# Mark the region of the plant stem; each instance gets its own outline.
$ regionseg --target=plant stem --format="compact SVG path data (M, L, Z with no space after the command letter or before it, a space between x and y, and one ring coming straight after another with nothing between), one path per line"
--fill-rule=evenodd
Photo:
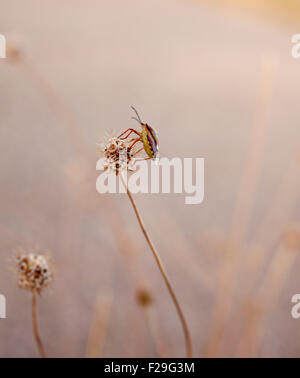
M186 350L186 355L188 358L192 357L192 346L191 339L188 327L180 305L178 301L174 291L172 287L166 271L163 265L158 253L155 248L147 232L142 219L140 215L131 193L126 184L121 173L121 179L123 184L126 189L126 191L136 216L141 229L148 244L150 248L156 262L165 282L176 309L181 322L184 333L185 338Z
M36 290L33 289L32 292L32 311L33 329L34 335L40 354L42 358L47 358L47 356L40 337L39 335L37 319L37 301Z

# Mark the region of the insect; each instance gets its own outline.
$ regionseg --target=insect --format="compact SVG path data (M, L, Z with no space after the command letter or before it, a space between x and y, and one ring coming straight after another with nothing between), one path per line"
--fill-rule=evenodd
M134 145L139 142L143 143L143 147L138 150L134 155L138 154L138 153L144 149L148 156L146 160L150 159L154 159L158 157L159 150L158 145L158 140L157 135L153 128L147 124L142 122L140 117L136 109L132 105L131 107L135 113L137 117L132 117L132 119L136 120L140 125L142 129L140 132L132 128L126 130L118 137L124 140L128 138L133 132L138 136L131 140L132 144L128 148L130 151ZM125 136L122 136L127 133L129 133Z

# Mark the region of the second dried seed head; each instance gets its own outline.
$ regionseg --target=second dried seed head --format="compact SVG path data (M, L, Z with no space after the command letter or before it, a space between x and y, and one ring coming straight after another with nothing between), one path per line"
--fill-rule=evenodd
M30 253L22 252L17 257L18 283L19 287L28 290L35 290L39 293L51 283L53 279L53 270L49 258L43 255L34 253Z

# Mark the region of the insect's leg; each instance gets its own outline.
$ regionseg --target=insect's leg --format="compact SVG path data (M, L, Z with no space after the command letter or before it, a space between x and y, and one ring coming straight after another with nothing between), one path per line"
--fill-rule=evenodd
M137 161L151 160L154 158L148 157L147 158L137 159Z
M134 138L130 139L129 143L130 143L137 140L138 138L140 141L140 137L136 138Z
M128 138L130 134L134 132L136 134L140 137L140 133L135 130L131 128L130 128L126 130L121 134L119 135L119 139L120 138L129 131L130 131L127 136L122 138L122 139L126 139Z
M132 156L134 156L138 155L138 153L142 151L144 148L143 146L142 148L136 151Z
M130 131L126 136L120 138L119 136L119 138L123 140L127 139L133 132L134 131ZM121 135L123 135L122 133Z
M122 133L117 137L119 138L126 133L131 130L133 129L129 128L127 129Z
M137 142L141 141L141 138L137 138L132 144L129 148L129 151Z

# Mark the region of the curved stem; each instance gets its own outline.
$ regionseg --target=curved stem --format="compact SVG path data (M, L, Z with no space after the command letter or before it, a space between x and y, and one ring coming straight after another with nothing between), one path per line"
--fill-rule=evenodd
M37 319L37 301L36 290L32 290L32 311L33 329L34 335L40 354L42 358L47 358L47 356L40 337L39 335Z
M123 184L126 189L126 191L136 216L141 229L148 244L154 257L156 262L165 282L176 309L181 322L184 333L186 346L186 356L190 358L192 355L192 346L191 339L188 327L180 305L174 291L172 287L166 271L160 258L158 253L155 248L146 230L142 219L140 215L131 193L126 184L121 173L121 179Z

